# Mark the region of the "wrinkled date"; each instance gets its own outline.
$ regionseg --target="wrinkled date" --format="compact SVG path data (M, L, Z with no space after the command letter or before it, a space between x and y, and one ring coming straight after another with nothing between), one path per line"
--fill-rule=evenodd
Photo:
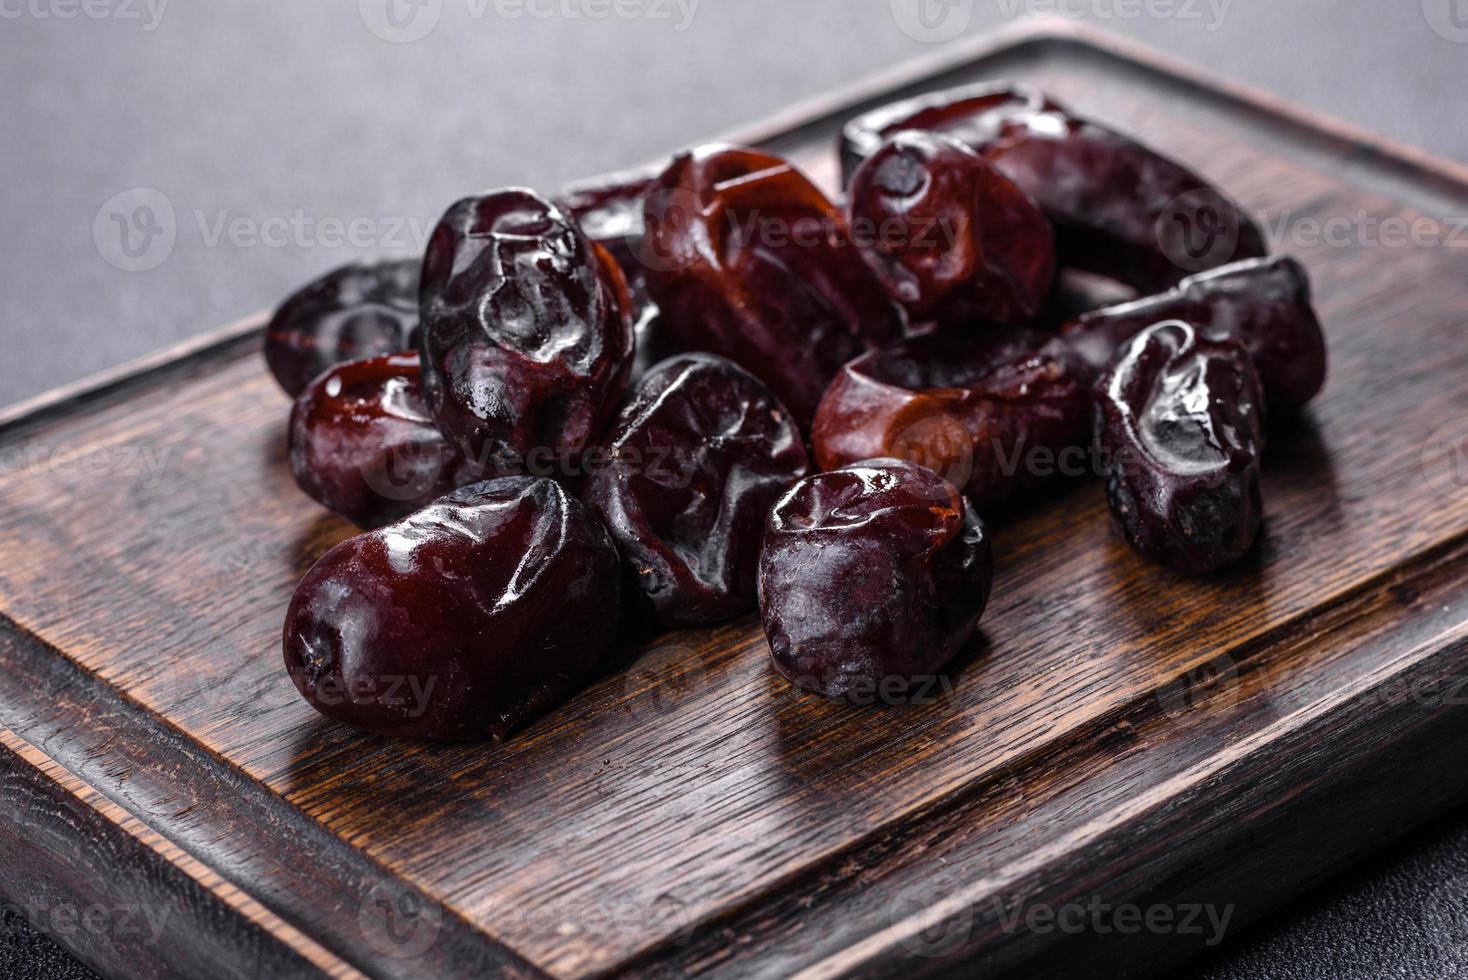
M879 456L897 457L928 467L956 484L979 506L1000 502L1057 470L1057 457L1069 448L1083 458L1090 431L1092 372L1065 342L1052 334L1021 328L993 328L981 333L959 336L932 334L914 337L863 356L846 365L823 397L811 433L816 464L825 469Z
M755 573L765 518L777 498L810 468L801 436L789 414L763 383L728 360L709 354L687 354L662 362L645 377L607 436L607 465L595 469L582 496L590 510L610 530L638 592L649 600L658 618L667 626L709 625L741 615L756 605Z
M1183 574L1199 574L1227 565L1243 556L1255 541L1261 518L1260 467L1263 401L1258 378L1246 349L1235 339L1205 337L1180 320L1158 324L1133 339L1097 386L1096 427L1100 452L1108 464L1107 497L1113 518L1133 548L1149 560Z
M1035 200L1055 224L1061 263L1117 278L1148 294L1169 287L1190 273L1267 253L1261 229L1229 199L1187 168L1112 130L1075 116L1027 84L984 84L921 96L874 110L848 123L843 132L842 155L847 177L889 137L903 130L929 130L952 136L976 150Z
M1031 198L976 153L952 138L910 130L891 138L853 174L848 194L848 209L866 258L914 321L931 321L941 325L979 326L978 321L1012 323L1032 320L1044 306L1054 277L1055 256L1052 226Z
M1240 340L1250 352L1272 412L1299 409L1317 395L1324 385L1327 367L1326 342L1312 303L1308 273L1298 261L1287 256L1263 260L1248 260L1185 279L1170 292L1083 314L1063 328L1062 334L1097 371L1104 369L1123 345L1146 328L1165 320L1183 320L1209 336L1231 336Z
M902 336L906 318L852 244L845 218L807 179L781 158L750 149L708 146L677 156L646 201L643 256L650 292L671 340L684 350L705 350L730 358L765 382L803 427L809 424L825 386L845 362L874 346Z
M350 264L337 269L302 288L283 302L267 327L263 349L268 367L281 387L294 398L314 379L334 363L414 349L419 319L419 278L421 259L414 259Z
M546 451L558 458L574 459L598 432L622 395L632 360L633 331L625 279L606 251L587 240L568 213L529 190L509 189L459 201L449 209L431 236L422 271L424 397L441 431L471 460L492 472L521 472L531 451Z
M398 523L347 540L327 553L303 578L290 603L283 635L285 664L299 691L322 715L372 732L424 739L502 738L559 701L588 675L607 651L617 626L619 594L618 557L605 531L553 480L508 476L458 490Z
M872 460L806 478L791 488L770 513L760 558L758 599L775 669L795 684L836 698L861 699L942 670L973 635L989 597L992 578L991 547L985 527L954 486L927 469L896 460Z
M414 351L348 362L333 367L310 384L296 400L289 425L289 463L296 482L304 492L331 511L363 527L374 527L401 518L472 479L467 466L436 428L422 400L419 355Z

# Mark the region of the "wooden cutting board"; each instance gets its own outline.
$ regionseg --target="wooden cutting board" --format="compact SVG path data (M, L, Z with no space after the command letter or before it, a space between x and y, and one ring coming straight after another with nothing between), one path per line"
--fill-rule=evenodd
M1075 481L996 525L998 580L978 650L929 704L849 709L793 690L772 672L756 622L664 636L508 744L429 746L364 736L321 720L296 694L281 666L279 629L294 583L319 555L352 532L295 490L283 459L287 403L263 369L258 321L5 416L0 440L0 890L78 955L113 975L308 976L862 975L1111 976L1161 969L1217 938L1207 909L1233 934L1315 881L1467 795L1468 670L1468 372L1468 233L1446 216L1468 214L1468 173L1070 27L1043 26L956 52L791 112L737 139L760 142L833 184L837 126L857 110L911 92L1000 77L1033 80L1082 112L1132 132L1210 176L1266 217L1279 246L1310 266L1330 343L1332 380L1303 423L1275 436L1265 478L1267 525L1254 559L1219 577L1182 582L1132 556L1111 529L1097 480ZM1170 910L1139 926L1124 912L1080 921L1071 911L1101 903Z

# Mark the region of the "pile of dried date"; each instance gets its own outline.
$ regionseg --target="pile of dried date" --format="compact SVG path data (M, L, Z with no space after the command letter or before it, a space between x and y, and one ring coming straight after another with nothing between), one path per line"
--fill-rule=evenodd
M974 636L993 576L989 533L979 515L1033 489L1039 479L1026 454L1080 450L1104 461L1106 494L1116 525L1138 554L1183 574L1205 573L1242 557L1258 534L1265 418L1294 414L1324 385L1325 345L1302 266L1267 256L1260 229L1199 176L1126 137L1071 113L1027 85L992 84L933 94L863 114L843 130L844 206L838 207L786 160L759 150L712 144L680 154L663 167L575 184L553 200L519 188L459 200L436 226L422 260L345 267L284 302L266 332L267 363L294 402L289 459L300 488L333 512L369 530L329 550L296 588L283 630L286 666L303 696L327 716L375 732L423 738L503 737L561 700L605 664L621 623L706 627L760 609L775 668L796 684L840 699L935 674ZM1063 312L1061 269L1107 277L1142 298L1072 316ZM402 698L402 677L432 697Z

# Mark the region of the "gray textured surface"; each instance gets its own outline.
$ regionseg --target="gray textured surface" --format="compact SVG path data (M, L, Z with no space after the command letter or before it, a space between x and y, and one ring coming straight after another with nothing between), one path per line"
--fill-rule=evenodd
M267 307L300 282L357 254L416 245L419 235L453 198L474 187L523 182L551 190L568 178L640 161L932 50L932 44L903 32L887 0L618 0L427 0L423 10L438 23L424 39L405 44L381 40L366 26L387 0L332 0L287 4L141 0L0 0L0 214L5 232L0 249L0 404L11 403ZM1232 76L1445 156L1468 161L1468 0L925 0L970 35L1027 13L1074 13ZM1456 961L1468 932L1468 820L1460 816L1327 890L1207 961L1208 978L1421 977L1468 975ZM134 261L154 267L128 273L103 203L134 187L158 192L128 201L172 207L176 235L170 250L160 237ZM58 977L65 975L9 918L0 929L0 976ZM356 223L360 242L332 245L332 220ZM248 240L280 229L279 243Z

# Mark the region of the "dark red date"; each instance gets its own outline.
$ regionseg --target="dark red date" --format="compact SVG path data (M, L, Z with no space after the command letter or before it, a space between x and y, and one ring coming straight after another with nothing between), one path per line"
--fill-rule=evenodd
M1236 339L1204 336L1182 321L1168 321L1149 328L1132 340L1097 386L1096 427L1100 453L1108 465L1107 496L1113 519L1133 548L1149 560L1183 574L1201 574L1239 560L1253 545L1261 520L1260 460L1263 444L1263 403L1259 379L1246 349Z
M451 207L432 234L422 271L424 397L441 431L472 461L491 473L522 473L531 452L544 452L557 459L574 460L600 430L623 394L633 355L633 329L625 279L606 251L588 240L567 212L529 190L509 189L459 201Z
M331 511L362 527L376 527L403 517L472 479L468 466L437 430L422 399L418 352L405 352L343 363L332 368L312 382L295 401L289 428L289 461L295 480L303 491Z
M906 317L853 246L845 218L804 176L779 157L754 150L708 145L676 157L646 201L643 258L650 294L660 309L663 327L680 350L705 350L728 357L765 382L804 428L809 424L825 386L847 360L903 334Z
M379 734L441 740L506 736L553 705L584 680L604 657L616 631L619 609L618 557L607 534L554 480L508 476L458 490L401 521L345 541L327 553L304 577L291 600L283 633L284 659L291 678L308 702L326 717Z
M1006 500L1059 468L1058 455L1073 448L1079 466L1090 434L1092 372L1064 341L1050 333L1022 328L994 328L977 334L917 336L863 356L846 365L825 394L812 427L812 444L817 465L824 470L878 456L898 457L927 467L956 483L980 508Z
M283 302L266 328L264 351L267 365L280 386L294 398L309 382L336 363L414 349L419 321L419 278L421 258L403 260L356 263L343 266L302 288Z
M810 470L805 448L792 418L764 384L728 360L709 354L684 354L660 363L645 377L607 436L608 461L592 473L582 498L611 533L638 593L646 598L665 626L701 626L729 620L753 609L756 603L756 567L765 518L778 496Z
M1014 323L1032 320L1045 306L1055 271L1054 236L1049 222L1026 193L964 144L937 134L909 131L891 138L854 173L848 193L848 211L864 255L912 320L977 329L984 323Z
M1170 292L1086 313L1065 326L1061 332L1091 365L1100 372L1132 337L1161 320L1183 320L1209 336L1236 336L1249 350L1273 415L1297 410L1315 397L1324 386L1327 367L1326 342L1312 303L1309 277L1303 266L1291 257L1262 260L1248 260L1187 278Z
M1035 199L1055 225L1061 263L1116 278L1147 294L1168 288L1190 273L1267 253L1262 231L1234 202L1192 171L1125 136L1072 114L1028 84L986 83L921 96L874 110L849 122L843 131L842 158L848 179L862 160L876 153L885 139L907 129L946 133L973 148Z
M897 460L873 460L808 477L791 488L770 513L760 558L759 595L763 622L775 669L797 685L840 699L868 699L876 692L888 692L941 671L974 635L992 584L992 551L985 527L954 486L927 469Z

